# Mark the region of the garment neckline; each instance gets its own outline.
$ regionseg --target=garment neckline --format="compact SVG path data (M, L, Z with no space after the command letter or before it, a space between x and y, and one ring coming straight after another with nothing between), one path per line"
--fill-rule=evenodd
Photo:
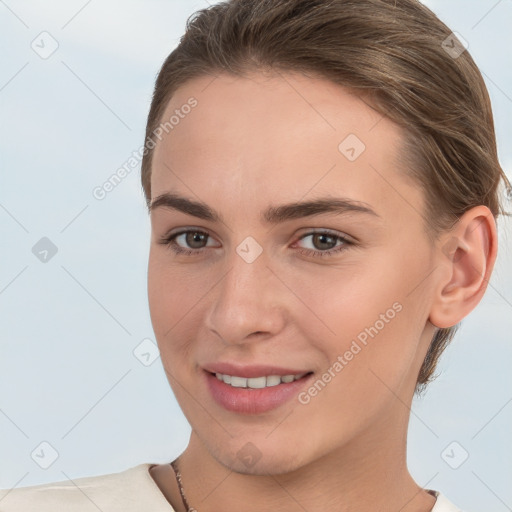
M159 466L159 463L145 463L141 465L146 477L156 493L158 494L160 499L164 501L164 503L168 508L168 512L175 512L174 506L170 503L160 487L159 487L157 483L153 478L150 473L150 469L155 466Z

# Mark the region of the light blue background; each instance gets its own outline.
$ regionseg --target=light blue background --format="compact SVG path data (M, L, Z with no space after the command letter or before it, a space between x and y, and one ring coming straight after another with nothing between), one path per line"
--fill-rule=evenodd
M185 21L191 13L208 5L205 1L44 1L0 1L0 40L4 51L0 71L1 137L0 226L1 230L0 275L1 354L0 363L0 489L120 471L143 462L170 462L186 447L190 429L172 394L159 359L147 367L132 354L146 337L154 341L147 304L146 277L150 227L141 191L138 166L102 202L93 197L92 190L106 181L143 143L146 117L157 71L184 31ZM512 269L510 221L499 220L499 258L484 300L466 319L440 365L441 375L422 399L413 402L409 442L409 466L419 485L440 490L467 512L504 512L512 509L512 371ZM494 109L500 159L510 178L512 166L512 68L510 64L512 1L431 0L424 2L469 42L469 50L484 74ZM44 30L58 40L57 52L43 60L31 49L31 42ZM440 454L454 440L470 454L458 470L450 468ZM30 456L46 440L60 455L47 470L40 468ZM59 248L57 254L47 263L40 262L30 250L45 235Z

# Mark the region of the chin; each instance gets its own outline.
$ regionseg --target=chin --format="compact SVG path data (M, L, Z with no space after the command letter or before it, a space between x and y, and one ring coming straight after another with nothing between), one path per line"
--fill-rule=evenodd
M292 450L289 445L284 447L283 446L281 451L273 447L264 447L260 450L255 443L248 441L244 443L236 443L240 446L233 447L232 451L226 449L226 445L214 451L210 450L211 455L222 465L231 471L241 474L257 476L263 476L284 474L292 472L298 469L306 463L303 459L304 451L299 455L297 450ZM257 445L261 447L263 440Z

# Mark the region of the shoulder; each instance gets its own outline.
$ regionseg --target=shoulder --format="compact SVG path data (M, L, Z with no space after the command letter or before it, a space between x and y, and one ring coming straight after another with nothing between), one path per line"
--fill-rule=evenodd
M143 463L120 472L98 475L18 488L0 490L0 512L62 512L66 511L81 512L96 512L100 509L104 512L129 512L142 511L150 504L155 511L170 511L169 505L150 476L149 469L154 464L148 463Z
M436 502L431 512L465 512L455 505L445 496L441 492L432 490L428 492L430 492L437 498Z

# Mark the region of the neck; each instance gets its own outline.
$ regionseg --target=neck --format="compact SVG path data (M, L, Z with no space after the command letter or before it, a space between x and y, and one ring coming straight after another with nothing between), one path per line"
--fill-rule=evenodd
M396 410L393 422L388 421L376 428L360 433L358 438L291 472L280 474L253 475L236 473L222 464L211 455L193 430L187 448L178 458L185 493L189 504L200 512L243 510L247 512L258 512L262 510L278 510L282 512L292 512L301 508L310 512L333 510L340 512L358 511L373 511L430 512L435 503L435 498L416 484L408 471L406 461L406 440L409 410L401 403L400 422L396 422Z

